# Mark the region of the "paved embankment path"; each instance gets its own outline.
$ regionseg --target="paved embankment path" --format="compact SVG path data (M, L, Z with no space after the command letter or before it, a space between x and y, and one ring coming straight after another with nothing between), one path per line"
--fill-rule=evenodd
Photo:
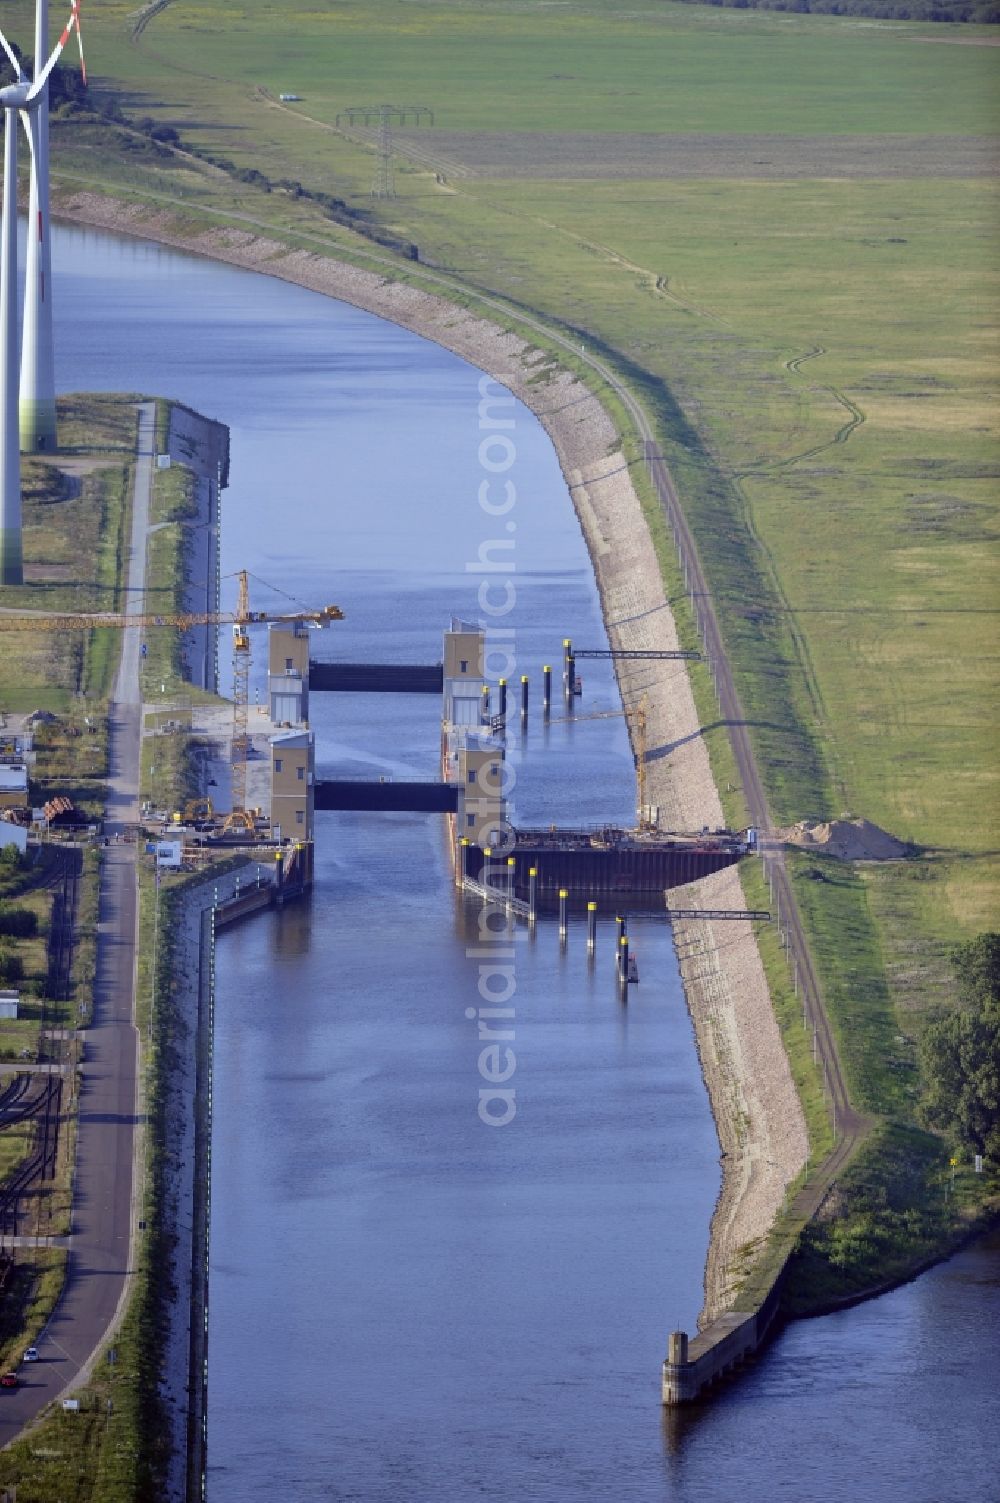
M138 1226L133 1208L139 1038L134 1022L137 915L136 845L114 838L137 820L142 706L139 693L140 627L123 630L122 654L110 712L109 758L110 770L105 829L110 838L101 872L93 1023L84 1034L72 1224L65 1288L60 1303L37 1342L41 1360L20 1370L22 1387L5 1395L0 1411L0 1445L6 1445L49 1404L83 1379L123 1307L134 1262L132 1240ZM142 610L154 440L154 405L140 405L131 540L124 611Z
M798 1214L813 1214L836 1175L870 1127L870 1120L853 1108L785 862L783 841L772 837L774 824L712 599L691 530L682 509L667 464L661 456L644 413L637 403L620 389L643 437L647 464L673 535L714 677L722 716L728 728L751 822L761 832L764 863L775 895L776 913L803 997L805 1014L815 1032L818 1057L827 1083L838 1139L834 1149L795 1204Z

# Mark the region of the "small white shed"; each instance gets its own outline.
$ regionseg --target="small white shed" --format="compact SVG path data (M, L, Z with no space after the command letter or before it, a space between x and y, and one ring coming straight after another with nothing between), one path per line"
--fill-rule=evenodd
M0 764L0 806L7 807L23 806L27 803L28 787L27 767L22 763Z

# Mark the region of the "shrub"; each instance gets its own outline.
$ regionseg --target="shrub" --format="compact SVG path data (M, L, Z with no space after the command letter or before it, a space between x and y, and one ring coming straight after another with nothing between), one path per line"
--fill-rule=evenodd
M33 937L37 933L38 923L36 914L31 910L12 907L5 903L0 903L0 935L23 938Z
M7 985L22 981L24 974L24 965L20 956L8 950L0 950L0 985Z
M1000 933L984 933L954 950L952 956L962 1000L959 1007L930 1021L921 1039L920 1054L926 1089L922 1110L923 1120L991 1159L1000 1159Z

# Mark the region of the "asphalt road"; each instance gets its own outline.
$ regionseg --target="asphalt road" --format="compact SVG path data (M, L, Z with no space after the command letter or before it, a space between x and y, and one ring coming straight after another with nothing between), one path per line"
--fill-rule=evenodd
M101 873L96 978L93 1023L86 1031L81 1076L74 1204L66 1283L60 1303L37 1342L41 1360L19 1367L20 1385L16 1390L0 1390L0 1445L6 1445L47 1405L76 1383L99 1349L123 1301L132 1264L130 1243L137 1224L133 1212L133 1168L137 1113L138 1035L133 1022L137 911L136 846L114 838L137 819L141 722L139 683L141 629L128 627L123 633L122 656L111 709L110 776L104 831L111 839ZM154 404L141 405L125 611L142 609L154 435Z

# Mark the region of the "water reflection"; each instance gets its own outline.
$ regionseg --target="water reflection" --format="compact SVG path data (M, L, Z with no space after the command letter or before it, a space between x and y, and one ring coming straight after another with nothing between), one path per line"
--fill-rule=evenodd
M280 962L307 955L311 947L314 917L314 905L313 896L310 892L308 896L284 907L275 916L270 931L273 957Z

